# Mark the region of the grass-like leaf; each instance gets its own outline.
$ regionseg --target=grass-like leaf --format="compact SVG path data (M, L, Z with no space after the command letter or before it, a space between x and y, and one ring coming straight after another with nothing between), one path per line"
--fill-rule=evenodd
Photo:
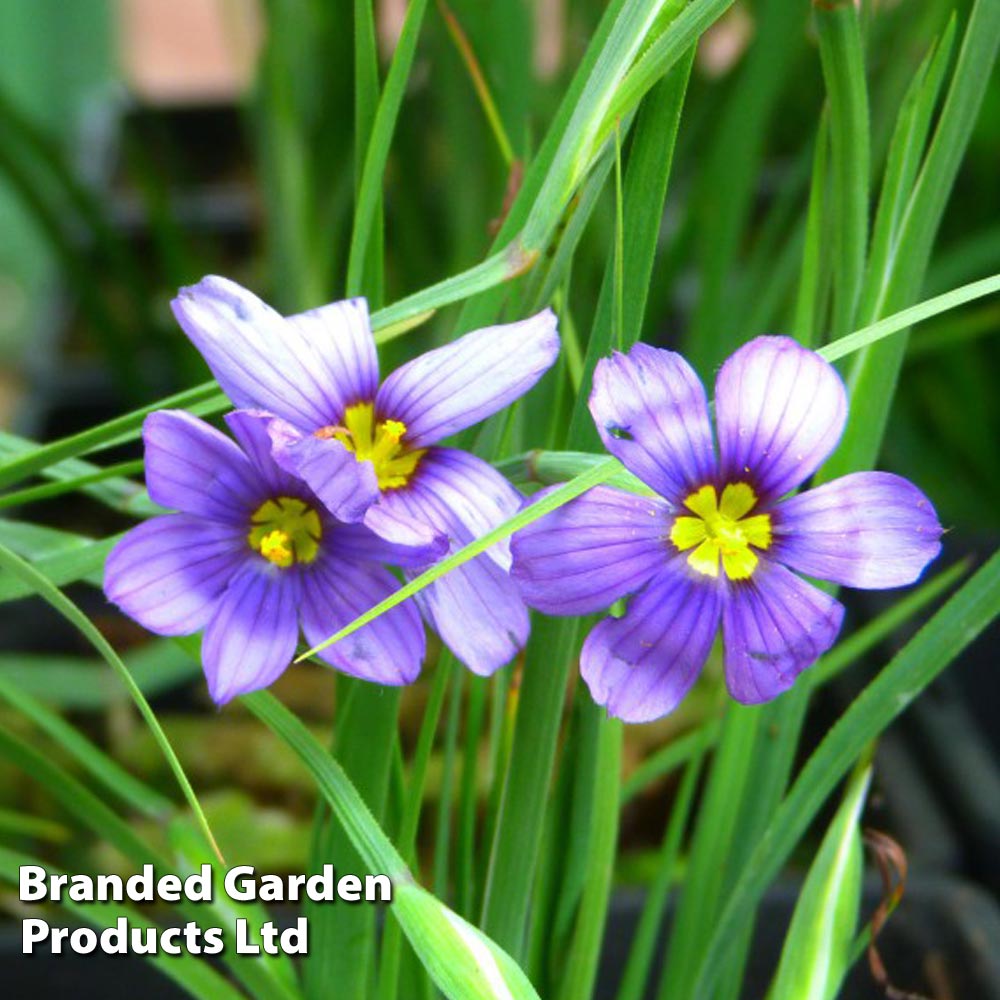
M841 716L806 763L741 872L704 951L695 986L695 995L711 995L710 989L725 954L752 913L765 889L792 851L821 806L870 741L876 738L1000 613L1000 553L995 553L902 649Z
M184 770L151 707L126 666L109 643L82 611L44 575L5 546L0 545L0 567L20 579L77 628L118 675L147 723L208 843L221 862L225 862L204 813Z

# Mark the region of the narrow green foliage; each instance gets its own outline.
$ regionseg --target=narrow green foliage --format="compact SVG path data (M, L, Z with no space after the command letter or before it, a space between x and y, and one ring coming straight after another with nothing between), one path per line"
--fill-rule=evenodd
M828 796L868 745L965 649L1000 612L1000 553L993 555L929 621L850 706L829 731L797 777L788 794L773 815L764 834L744 866L705 945L694 982L695 994L707 994L721 967L720 962L771 881Z
M856 769L846 789L843 801L828 829L802 888L784 944L776 977L769 995L770 1000L833 1000L839 994L843 979L850 966L850 953L860 905L863 858L859 822L873 771L870 763Z
M175 810L173 803L133 776L94 744L74 726L0 674L0 699L32 722L48 737L65 751L112 795L136 812L161 821Z
M565 485L529 507L422 573L368 611L361 615L328 639L299 656L296 663L309 657L333 644L420 591L455 568L471 560L497 542L509 537L516 531L608 479L619 470L617 460L607 459L598 466L581 474Z
M355 295L363 292L366 255L380 209L385 171L393 134L412 66L428 0L414 0L407 7L406 16L372 126L359 183L346 282L348 294ZM358 141L366 140L363 133Z
M834 297L832 331L837 338L852 329L864 277L868 235L870 160L870 130L866 82L859 17L854 4L845 0L836 0L832 3L814 4L823 70L829 100L830 158L834 228Z
M174 956L161 951L154 951L145 958L166 977L172 980L187 993L198 1000L240 1000L244 995L208 963L183 951ZM118 903L91 902L83 905L65 898L59 905L78 922L86 923L99 930L116 926L118 919L124 916L130 928L153 928L158 934L161 928L135 909ZM0 879L13 886L18 884L20 867L25 866L42 866L51 874L62 874L49 862L0 847Z
M298 720L271 695L261 692L243 697L242 702L294 750L309 770L369 871L388 874L393 882L393 904L390 913L398 920L425 967L440 989L452 1000L537 1000L537 995L519 967L490 940L413 882L405 863L382 830L336 760L329 755Z
M118 675L146 722L177 781L209 845L220 860L224 860L196 795L168 739L145 697L137 685L128 669L108 642L80 609L61 592L49 579L4 546L0 544L0 567L20 579L77 628Z

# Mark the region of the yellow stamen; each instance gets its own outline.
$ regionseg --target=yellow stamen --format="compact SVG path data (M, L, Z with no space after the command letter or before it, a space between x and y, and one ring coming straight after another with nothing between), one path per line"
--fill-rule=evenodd
M322 536L322 524L318 513L302 500L292 497L280 497L264 502L251 516L251 528L247 537L250 547L271 563L281 568L287 568L297 562L310 563L317 557Z
M746 517L757 503L757 497L749 484L741 482L725 486L720 499L714 486L706 484L683 502L696 517L683 515L676 518L670 531L670 539L679 551L692 550L688 557L689 564L697 573L718 578L720 561L727 577L732 580L742 580L751 578L759 560L755 550L768 550L772 540L771 519L767 513Z
M391 489L405 486L416 469L426 449L408 450L402 442L407 430L406 425L398 420L375 421L373 403L358 403L346 408L343 426L324 427L315 432L317 437L337 439L355 455L357 461L371 461L374 466L380 489Z

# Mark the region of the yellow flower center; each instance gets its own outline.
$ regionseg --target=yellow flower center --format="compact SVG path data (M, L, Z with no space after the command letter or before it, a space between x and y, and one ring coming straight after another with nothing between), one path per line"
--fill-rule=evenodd
M707 485L690 495L683 504L697 516L680 516L675 519L670 534L670 539L679 551L691 550L687 562L696 571L709 577L718 577L720 560L726 576L732 580L750 579L759 560L754 550L767 550L772 540L771 517L767 514L745 517L757 504L757 497L749 485L743 482L726 485L719 500L715 486Z
M271 563L282 568L288 568L296 562L310 563L317 557L322 536L322 525L318 513L302 500L292 497L278 497L262 504L251 517L252 526L247 538L250 546Z
M407 450L402 441L407 429L404 423L394 420L375 421L373 403L357 403L348 407L345 412L343 425L334 425L322 428L314 433L317 437L338 440L355 455L357 462L370 461L374 465L379 489L391 489L405 486L419 463L426 449Z

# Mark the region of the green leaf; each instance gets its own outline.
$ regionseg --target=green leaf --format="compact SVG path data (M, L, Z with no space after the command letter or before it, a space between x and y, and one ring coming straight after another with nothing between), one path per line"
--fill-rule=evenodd
M826 799L870 741L876 738L983 630L1000 612L1000 551L988 560L901 650L831 728L796 779L793 786L772 817L765 832L745 864L705 947L693 995L708 995L723 958L752 913L762 895Z
M851 948L860 906L863 857L859 823L872 773L871 764L856 770L845 792L844 799L827 831L801 891L784 943L781 957L769 1000L835 1000L851 962Z
M385 873L393 880L393 903L390 913L399 921L410 942L438 987L452 1000L537 1000L537 995L521 969L489 939L414 882L401 856L390 842L336 760L328 754L299 721L272 696L263 691L242 697L242 702L298 754L313 776L320 790L349 835L370 873Z
M583 473L542 499L425 571L368 611L359 616L338 632L299 656L296 663L306 659L344 638L374 619L420 591L455 568L471 560L497 542L508 537L518 530L608 479L619 471L620 466L616 459L609 458L592 469Z
M47 578L35 568L4 546L0 544L0 568L5 569L28 585L70 622L75 625L119 676L143 716L174 775L209 844L221 861L222 856L200 804L180 763L158 720L128 669L108 642L77 606L71 601Z
M870 156L870 130L864 59L858 13L853 3L836 0L832 3L814 4L822 65L829 101L830 164L833 179L832 202L834 225L834 302L832 327L834 336L841 336L852 328L864 279L868 234Z
M363 277L369 243L381 203L385 169L393 134L412 66L428 0L412 0L407 7L405 17L372 127L359 184L348 266L347 285L348 296L360 294L364 287ZM363 141L364 132L358 137Z
M0 676L0 698L32 722L51 739L69 753L90 775L127 806L148 817L161 819L174 811L174 804L136 778L84 736L77 728L5 677Z

